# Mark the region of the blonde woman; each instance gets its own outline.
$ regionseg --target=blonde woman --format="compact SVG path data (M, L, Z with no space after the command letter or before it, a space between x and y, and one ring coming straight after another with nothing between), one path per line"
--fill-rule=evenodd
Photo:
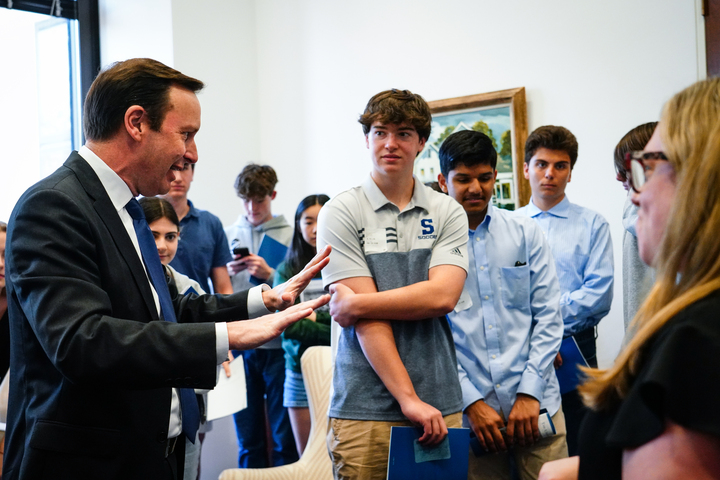
M720 309L720 78L696 83L673 97L666 105L659 125L643 152L628 153L634 204L638 206L637 236L640 255L644 262L656 268L656 283L635 317L632 327L638 331L609 370L589 370L589 380L580 388L585 402L591 409L581 428L579 456L545 464L539 479L637 479L701 479L720 478Z

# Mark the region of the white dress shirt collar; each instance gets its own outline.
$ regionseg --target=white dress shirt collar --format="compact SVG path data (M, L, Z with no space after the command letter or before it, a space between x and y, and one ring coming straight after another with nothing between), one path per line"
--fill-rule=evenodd
M119 213L133 197L132 193L129 187L121 177L115 172L101 159L84 144L78 151L79 156L86 160L98 177L114 206Z

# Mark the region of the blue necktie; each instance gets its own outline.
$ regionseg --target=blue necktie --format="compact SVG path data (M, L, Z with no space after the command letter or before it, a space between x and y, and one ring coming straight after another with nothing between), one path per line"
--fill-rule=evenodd
M145 218L142 208L137 200L133 198L128 203L125 208L133 219L133 224L138 240L142 257L151 281L159 298L161 313L165 321L177 322L165 277L162 265L159 258L154 238ZM197 401L194 391L189 388L179 388L179 394L182 417L182 430L189 440L194 443L199 424L199 410Z

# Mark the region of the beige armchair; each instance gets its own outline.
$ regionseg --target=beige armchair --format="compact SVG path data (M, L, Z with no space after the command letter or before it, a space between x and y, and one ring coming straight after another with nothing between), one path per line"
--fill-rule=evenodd
M305 450L299 461L289 465L262 469L240 469L236 468L224 470L218 480L333 480L332 465L327 449L326 440L328 421L327 415L332 377L332 369L331 348L327 346L317 346L308 348L301 358L304 381L308 396L309 406L312 424L307 445Z

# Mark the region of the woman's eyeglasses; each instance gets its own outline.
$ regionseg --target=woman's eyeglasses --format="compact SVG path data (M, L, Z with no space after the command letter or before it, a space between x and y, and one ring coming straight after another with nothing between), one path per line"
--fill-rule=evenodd
M645 163L649 160L661 160L666 161L668 160L665 154L661 152L632 151L625 154L625 159L626 173L629 183L634 191L639 193L647 180L648 165Z

